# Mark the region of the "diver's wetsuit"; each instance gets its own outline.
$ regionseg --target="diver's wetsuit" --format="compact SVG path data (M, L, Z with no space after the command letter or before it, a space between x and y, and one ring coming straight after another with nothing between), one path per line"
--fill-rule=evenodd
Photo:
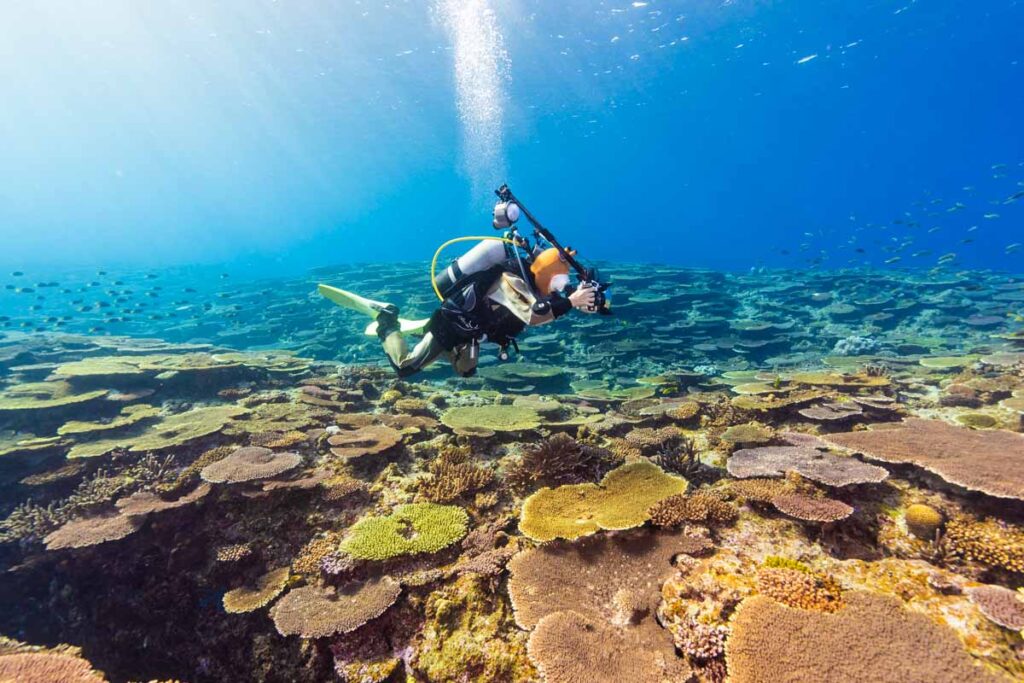
M378 319L378 335L392 365L400 377L407 377L425 368L442 354L447 353L454 369L461 376L470 376L475 373L480 341L490 341L506 347L526 326L543 324L563 315L573 307L568 299L560 294L553 294L546 298L551 303L550 313L540 317L532 313L534 298L512 263L502 263L452 282L449 287L441 287L442 294L447 296L431 317L422 340L410 351L400 329L396 315L384 313Z

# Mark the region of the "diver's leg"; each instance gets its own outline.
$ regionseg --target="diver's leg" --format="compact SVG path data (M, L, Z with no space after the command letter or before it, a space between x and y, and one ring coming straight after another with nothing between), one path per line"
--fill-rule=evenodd
M400 377L407 377L425 368L442 354L444 349L431 332L427 332L417 345L410 351L404 337L400 331L393 331L382 338L382 345L392 365Z

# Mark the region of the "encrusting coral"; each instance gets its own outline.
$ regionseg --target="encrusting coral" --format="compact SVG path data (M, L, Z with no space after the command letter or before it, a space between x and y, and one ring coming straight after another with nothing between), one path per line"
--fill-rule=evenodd
M854 592L846 596L846 607L831 613L788 607L766 596L753 596L741 602L731 622L731 635L726 643L726 655L731 682L740 683L770 683L827 680L831 683L886 683L897 680L909 683L948 683L1005 681L972 661L952 629L935 623L927 616L906 610L898 599L874 593Z
M429 503L414 503L398 506L390 515L365 517L354 524L340 545L340 549L358 559L369 560L384 560L401 556L437 552L459 541L466 535L468 528L468 516L465 510L458 506Z
M358 584L348 584L338 589L315 586L305 586L291 590L275 604L270 614L280 635L298 635L303 638L317 638L353 631L384 613L398 598L401 592L401 585L389 577L385 576Z
M540 489L524 502L519 525L520 531L533 540L548 541L557 538L573 539L594 533L602 529L619 530L633 528L647 522L649 508L666 497L684 492L689 485L685 479L664 473L658 466L646 461L625 464L610 472L597 484L590 483Z
M263 608L275 599L284 589L287 584L290 572L287 566L266 573L258 578L254 587L243 586L229 591L223 596L222 603L225 611L229 613L247 613Z

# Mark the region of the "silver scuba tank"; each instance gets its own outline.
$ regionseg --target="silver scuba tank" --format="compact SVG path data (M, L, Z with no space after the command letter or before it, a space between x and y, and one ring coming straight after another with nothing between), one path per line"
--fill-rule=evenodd
M508 258L505 243L497 240L482 240L436 275L435 284L443 296L447 297L458 283L466 277L485 270L503 262Z

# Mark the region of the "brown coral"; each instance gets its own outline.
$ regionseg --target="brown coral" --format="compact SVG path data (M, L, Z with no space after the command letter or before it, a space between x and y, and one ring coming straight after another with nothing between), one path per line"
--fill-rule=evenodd
M275 453L267 448L251 446L237 449L228 456L203 468L200 474L203 480L213 483L241 483L274 477L299 465L302 457L295 453Z
M742 480L728 481L728 492L736 498L756 503L769 504L776 496L793 492L793 486L787 481L777 479L754 478Z
M913 418L888 428L827 435L825 439L836 445L864 455L873 459L891 463L910 463L936 474L946 481L970 490L983 492L991 496L1024 500L1024 467L1020 466L1024 450L1024 436L1003 430L974 430L950 425L942 421Z
M243 586L227 592L223 597L222 604L227 613L247 613L263 608L276 598L284 590L291 572L287 566L269 572L259 577L254 587Z
M738 450L728 459L727 468L732 476L742 479L754 477L780 477L789 472L796 472L807 478L829 486L840 487L857 484L882 482L888 475L888 471L881 467L862 462L852 457L822 452L814 448L791 446L768 446L764 447Z
M1019 592L997 585L984 585L970 588L965 591L970 599L990 621L998 625L1011 630L1018 631L1024 629L1024 603Z
M528 642L528 654L548 683L621 683L625 681L664 681L687 680L689 671L685 663L674 655L672 644L656 624L649 622L632 629L618 629L588 615L582 615L574 611L564 611L546 615L537 625Z
M337 549L339 538L337 534L329 532L325 535L311 539L299 552L292 562L292 569L296 574L315 575L319 573L323 558Z
M785 568L763 568L758 572L757 583L758 592L790 607L826 612L834 612L843 606L841 590L834 580L801 570Z
M382 614L397 600L401 592L401 584L386 576L357 584L350 584L337 590L315 586L306 586L292 590L277 602L271 611L271 616L279 633L283 635L298 635L304 638L316 638L353 631Z
M771 501L772 505L781 512L789 516L803 521L828 523L840 521L850 516L855 509L839 500L816 498L799 493L776 495Z
M660 501L649 509L650 521L656 526L669 527L678 527L687 522L692 522L719 525L734 523L738 517L738 512L734 507L715 494L702 490L688 496L684 494L674 495Z
M350 459L383 453L401 442L403 434L394 428L383 425L368 425L356 430L339 432L329 437L328 442L334 455L346 459Z
M987 566L1024 574L1024 530L1018 527L1003 524L991 519L976 521L963 517L950 520L946 526L943 543L950 552L969 561L975 561Z
M557 433L548 439L523 449L522 457L509 468L505 478L512 488L519 491L526 491L539 486L556 486L564 484L573 484L597 480L620 461L608 451L589 444L582 443L563 433Z
M125 515L75 519L65 524L45 537L44 541L47 549L51 550L86 547L121 539L135 532L140 528L144 518Z
M802 683L809 680L836 683L931 683L994 682L999 679L971 661L953 630L933 622L928 616L905 610L898 599L874 593L856 592L846 596L846 607L834 613L814 612L787 607L766 596L753 596L741 603L732 621L731 635L726 644L726 654L731 681L738 683Z
M191 504L203 498L210 492L211 488L208 484L201 484L192 492L172 501L165 500L154 493L142 491L136 493L126 498L121 499L116 502L117 509L124 515L141 515L173 509Z
M0 656L0 681L15 683L101 683L106 680L102 674L94 670L89 662L76 654L69 652L23 652Z
M429 478L420 483L419 491L427 500L443 503L453 501L487 486L493 479L493 472L471 462L468 451L449 449L444 451L428 465Z
M643 452L669 448L676 444L683 438L679 429L673 426L658 428L636 428L627 433L624 438L632 446L639 449Z

